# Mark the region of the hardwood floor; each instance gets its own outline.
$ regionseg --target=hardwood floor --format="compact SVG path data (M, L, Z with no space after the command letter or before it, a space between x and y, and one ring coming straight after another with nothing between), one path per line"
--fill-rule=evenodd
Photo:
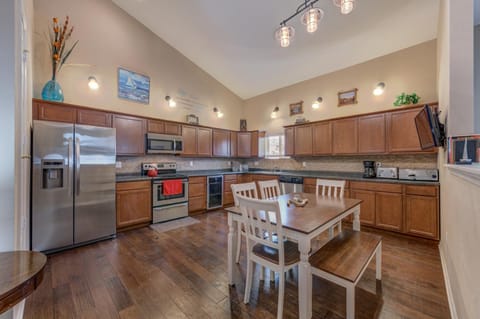
M195 318L276 318L278 276L275 284L270 282L267 273L265 282L260 282L256 271L250 302L247 306L242 303L246 268L244 253L236 270L235 287L229 287L227 283L227 221L225 213L219 211L197 216L201 223L159 234L148 227L118 234L116 239L102 242L49 256L43 283L26 301L25 318ZM357 287L356 306L357 318L450 318L439 254L436 245L426 241L411 239L385 232L362 229L383 235L383 278L381 286L376 287L374 259ZM333 319L345 317L345 289L315 277L314 282L313 318L326 318ZM284 318L298 318L297 306L298 300L296 271L291 271L287 276ZM376 288L380 294L376 295Z

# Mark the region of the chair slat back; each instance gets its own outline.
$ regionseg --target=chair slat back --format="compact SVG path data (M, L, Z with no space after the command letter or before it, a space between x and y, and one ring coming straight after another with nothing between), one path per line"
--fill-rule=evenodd
M257 188L255 182L251 182L247 183L237 184L232 184L231 187L234 199L234 204L237 208L239 206L237 197L238 195L250 198L258 198Z
M274 249L278 249L280 260L279 258L280 263L284 261L283 240L283 232L281 218L281 211L278 201L274 200L262 200L244 197L245 196L238 195L238 200L241 211L247 237L247 248L250 249L257 243L259 243Z
M316 182L316 195L319 196L317 195L339 198L343 198L344 196L345 181L335 180L317 179Z
M280 186L278 182L279 181L275 179L276 180L258 181L261 197L263 199L270 199L275 198L281 195Z

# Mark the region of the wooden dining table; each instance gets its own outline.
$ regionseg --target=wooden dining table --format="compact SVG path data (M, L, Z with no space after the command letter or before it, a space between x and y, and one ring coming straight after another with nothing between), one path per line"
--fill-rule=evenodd
M299 319L311 318L312 314L312 302L311 298L312 280L311 267L309 263L309 258L311 250L311 240L324 232L347 216L353 214L353 230L360 231L360 206L361 200L348 198L339 198L320 196L308 193L293 193L280 196L274 199L279 201L281 209L281 215L284 234L287 238L297 241L300 254L300 260L298 270ZM224 209L228 212L228 279L230 285L234 285L234 273L235 256L234 249L236 246L238 223L242 221L241 211L239 207L229 207ZM297 207L292 204L288 205L288 201L295 197L308 198L308 203L303 207Z

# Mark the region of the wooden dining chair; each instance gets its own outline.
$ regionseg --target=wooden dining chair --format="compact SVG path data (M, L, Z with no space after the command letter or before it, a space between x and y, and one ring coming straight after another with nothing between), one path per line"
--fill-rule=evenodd
M238 198L237 200L238 195L257 199L258 197L257 188L254 181L249 183L237 184L232 184L231 187L234 199L234 205L238 208ZM241 242L242 236L245 237L246 235L241 223L239 223L237 230L237 236L236 259L236 263L239 263L240 258L241 246ZM270 271L270 281L275 281L274 271ZM261 276L261 280L265 279L264 278L264 270L262 266Z
M280 186L278 180L274 179L275 180L259 181L257 182L259 186L261 198L264 199L270 199L278 197L281 195Z
M344 198L344 190L346 182L345 180L338 180L316 179L316 196L324 196L338 198ZM341 221L329 228L329 239L332 239L334 235L334 230L337 226L339 234L342 230L342 225Z
M284 273L296 266L300 262L300 257L297 244L284 239L281 216L281 209L278 201L274 200L258 200L241 196L238 196L238 200L241 211L246 233L247 251L247 270L244 300L245 305L249 302L253 278L253 272L255 264L266 267L274 271L279 273L278 303L277 312L277 318L281 319L283 315L283 311L285 284L285 277Z
M381 272L382 254L382 238L378 235L357 231L345 230L327 243L318 251L309 258L312 275L320 277L346 288L346 319L355 319L355 287L361 278L374 256L376 257L376 279L380 281L382 276ZM309 292L309 299L313 298L311 289Z
M234 199L234 206L239 207L238 199L238 195L250 198L258 198L257 188L255 182L251 182L247 183L237 184L232 184L231 187ZM245 233L241 224L242 223L238 223L237 234L236 260L236 263L239 263L241 246L241 240L242 236L245 236Z

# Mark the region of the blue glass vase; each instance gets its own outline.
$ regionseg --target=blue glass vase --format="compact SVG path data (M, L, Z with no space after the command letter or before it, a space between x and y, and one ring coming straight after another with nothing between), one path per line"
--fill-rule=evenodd
M64 97L62 89L58 82L55 80L51 80L47 82L43 88L42 93L42 99L45 100L51 101L62 102L64 101Z

